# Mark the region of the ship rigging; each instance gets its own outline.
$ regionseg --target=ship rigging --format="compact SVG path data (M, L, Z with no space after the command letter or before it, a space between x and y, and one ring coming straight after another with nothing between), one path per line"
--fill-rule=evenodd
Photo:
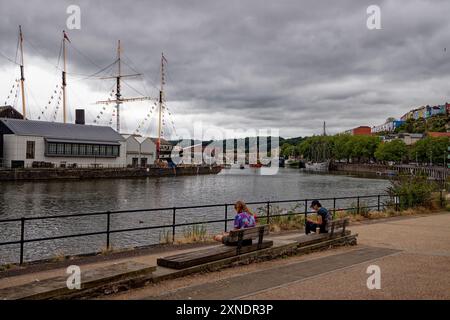
M152 132L151 119L156 120L157 151L157 160L161 152L161 141L165 136L165 128L169 129L176 137L176 130L172 114L167 105L165 92L167 60L163 52L161 56L160 67L160 84L156 97L146 94L141 93L124 80L140 78L145 85L145 80L142 73L138 72L123 60L123 49L120 39L117 43L116 59L104 68L95 64L100 70L88 75L82 74L68 73L68 52L69 48L86 58L93 64L91 59L74 46L67 33L63 32L58 61L55 67L61 74L61 80L52 91L49 99L45 106L40 108L38 116L33 117L27 99L25 77L24 48L24 36L21 25L19 31L16 59L11 59L2 53L1 56L20 67L20 77L15 79L5 103L17 109L19 90L21 99L22 114L25 119L49 120L55 123L59 116L63 123L68 123L69 105L67 90L69 86L68 78L82 77L78 80L100 80L104 82L115 79L115 87L110 91L110 99L95 101L93 105L102 105L99 113L93 120L93 124L98 125L105 121L104 117L107 113L107 106L112 105L113 109L108 125L112 126L115 117L115 128L117 132L122 133L123 127L121 120L124 104L141 101L147 101L151 105L143 118L139 119L136 129L132 131L134 135L141 135ZM123 90L123 84L140 94L135 97L125 97ZM122 65L128 66L135 73L125 73ZM105 75L107 70L115 70L113 74ZM62 116L59 108L62 102ZM35 45L28 44L35 49ZM62 59L62 67L59 66ZM171 127L166 126L169 122ZM114 94L114 99L111 98Z

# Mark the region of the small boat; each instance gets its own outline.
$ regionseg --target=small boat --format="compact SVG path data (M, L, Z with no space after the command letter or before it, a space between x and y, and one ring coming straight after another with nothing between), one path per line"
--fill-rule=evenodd
M245 165L243 164L241 164L240 167L240 169L245 169Z
M330 161L326 161L324 162L309 162L305 163L305 170L308 171L327 172L328 172L330 163Z

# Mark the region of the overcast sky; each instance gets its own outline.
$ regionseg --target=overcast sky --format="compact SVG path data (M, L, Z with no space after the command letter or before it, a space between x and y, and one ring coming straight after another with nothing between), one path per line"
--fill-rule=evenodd
M100 115L99 123L107 125L112 118L112 106L95 105L94 101L107 99L114 84L111 80L85 79L85 75L90 75L114 61L117 40L121 38L125 56L124 72L134 73L130 66L144 75L143 79L127 79L123 89L125 98L136 96L140 93L158 97L160 55L163 50L167 60L167 105L172 114L166 118L166 135L173 135L172 120L177 131L191 130L193 122L201 121L203 125L226 129L279 128L282 137L291 137L318 134L322 132L322 122L326 120L328 133L335 133L361 125L378 125L390 116L397 117L414 107L427 104L441 104L449 100L450 85L450 1L422 0L398 1L391 0L289 1L232 0L140 1L95 1L42 1L0 0L0 105L6 101L14 80L19 77L19 68L5 57L15 60L19 23L23 28L25 40L26 87L29 119L53 120L57 97L54 91L60 80L60 70L56 68L63 28L68 32L72 45L68 45L68 100L71 122L76 107L85 107L90 124ZM123 106L122 131L132 133L145 118L152 106L148 103L128 103ZM68 30L66 9L71 3L81 7L81 30ZM373 4L381 8L381 30L369 30L366 25L368 6ZM154 135L156 126L156 118L153 114L150 120L144 121L141 132ZM62 120L60 108L55 119ZM13 103L14 91L8 102ZM21 111L20 98L16 103Z

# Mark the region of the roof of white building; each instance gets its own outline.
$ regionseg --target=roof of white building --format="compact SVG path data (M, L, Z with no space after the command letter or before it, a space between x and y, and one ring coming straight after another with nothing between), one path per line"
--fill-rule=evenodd
M4 124L10 131L17 135L30 136L36 136L43 137L47 139L57 140L60 142L72 142L95 143L117 143L124 140L123 137L110 127L106 126L81 125L75 124L67 124L56 122L51 122L27 120L4 118L0 118L0 123Z
M149 140L153 142L152 139L148 138L150 137L146 137L138 136L140 137L136 137L136 139L141 145L144 141Z

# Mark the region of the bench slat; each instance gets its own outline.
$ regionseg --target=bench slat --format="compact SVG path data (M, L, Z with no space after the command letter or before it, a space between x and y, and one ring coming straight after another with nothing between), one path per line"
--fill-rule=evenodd
M193 252L190 254L192 255L186 254L182 257L171 256L157 259L157 264L160 266L177 269L182 269L210 262L227 258L232 257L237 255L237 247L218 246L216 247L210 248ZM241 254L242 254L258 250L258 244L253 244L248 246L243 246L241 249ZM270 248L274 243L271 241L263 241L260 249Z
M202 250L198 251L199 250L195 251L187 252L181 254L177 254L172 256L170 256L171 260L177 261L181 261L187 257L195 258L197 255L200 256L204 255ZM215 252L220 253L218 254L229 251L230 248L233 248L222 245L217 245L213 247ZM207 250L209 249L205 249L203 250ZM211 249L213 248L208 248Z
M344 234L345 232L346 226L348 226L350 220L349 216L344 218L330 221L332 222L327 226L328 232L331 236L336 233L340 233Z
M264 236L269 234L269 225L263 225L255 227L242 229L240 230L233 230L229 232L229 237L231 242L237 242L239 238L239 234L242 234L242 239L245 240L254 239L258 238L260 233L260 229L264 229L263 234Z

